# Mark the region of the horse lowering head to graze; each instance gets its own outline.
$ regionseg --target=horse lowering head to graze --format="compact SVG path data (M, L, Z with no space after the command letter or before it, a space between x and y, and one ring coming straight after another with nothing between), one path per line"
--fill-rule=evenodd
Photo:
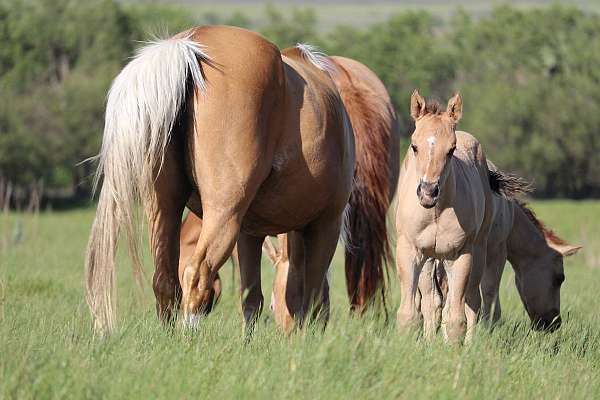
M290 272L287 283L299 295L285 298L286 332L304 320L305 310L329 307L321 296L326 274L337 244L345 208L351 193L355 161L353 132L345 108L330 74L331 62L307 46L299 45L282 53L275 45L256 33L241 28L215 25L194 28L169 38L144 46L115 79L108 95L105 126L98 173L103 179L96 216L91 232L86 259L87 300L97 329L106 332L114 327L114 261L119 229L125 230L135 266L140 267L136 236L136 203L143 204L150 230L150 244L155 267L153 285L159 318L168 320L180 306L185 321L194 325L209 309L215 294L214 282L221 266L228 258L237 242L239 256L243 315L247 327L252 327L262 308L263 298L260 282L261 247L265 236L289 232L290 249L302 249L302 262L295 262L296 250L290 253ZM192 255L178 273L181 217L186 206L203 221Z
M332 76L352 125L356 146L356 161L352 191L345 213L345 267L348 296L351 310L361 313L371 305L383 305L378 310L385 309L385 264L392 259L387 228L387 212L398 183L399 163L399 129L393 105L384 85L374 72L359 62L345 57L331 56L327 58L335 69ZM181 237L180 272L192 254L201 231L202 220L190 212L183 223ZM281 244L285 239L285 261L274 261L269 238L264 241L274 264L277 264L274 293L278 292L285 293L290 260L287 256L287 237L280 238ZM295 48L283 50L284 55ZM274 296L283 301L283 296ZM323 58L324 54L314 53ZM221 282L216 278L215 285ZM215 296L219 293L214 288Z
M419 183L417 187L417 195L422 206L426 208L434 207L438 201L440 190L444 185L449 172L448 166L456 147L456 136L455 132L456 124L460 120L462 112L462 98L457 94L449 100L446 110L443 110L437 102L428 102L415 90L411 98L411 115L415 121L415 130L411 137L411 146L415 159L415 169L419 177Z
M535 329L546 330L553 330L561 326L560 309L560 290L565 278L563 262L564 257L574 255L582 247L572 245L566 242L545 226L543 222L539 220L532 210L523 203L514 201L515 212L513 228L508 238L507 256L515 271L515 283L522 301Z

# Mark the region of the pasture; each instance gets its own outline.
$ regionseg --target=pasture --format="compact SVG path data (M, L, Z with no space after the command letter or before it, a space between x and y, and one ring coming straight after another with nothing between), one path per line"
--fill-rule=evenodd
M415 333L397 334L394 322L399 299L395 274L391 269L392 285L388 302L389 322L368 315L361 320L348 317L341 251L333 261L332 318L324 332L310 327L287 338L277 333L268 307L272 273L269 262L263 256L263 288L266 304L258 329L251 340L244 340L238 297L232 290L231 264L223 266L224 293L216 310L194 331L163 328L154 315L154 297L148 283L141 292L135 288L123 245L118 255L118 332L105 341L92 337L89 314L83 296L83 257L94 210L88 209L32 215L0 214L0 398L219 398L375 398L598 398L600 394L600 297L599 226L600 202L545 201L532 203L536 213L567 240L585 245L583 252L566 261L562 300L563 327L554 334L532 332L513 283L513 274L508 266L502 283L503 321L492 331L480 326L471 346L446 346L439 337L429 346ZM145 251L146 281L151 277L149 253Z

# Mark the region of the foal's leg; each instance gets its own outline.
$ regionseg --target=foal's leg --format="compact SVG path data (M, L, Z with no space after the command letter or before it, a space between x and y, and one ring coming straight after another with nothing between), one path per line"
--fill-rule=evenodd
M422 255L418 254L416 249L404 236L400 235L397 240L396 255L396 263L397 271L400 283L401 297L400 305L397 314L397 323L399 328L407 328L417 326L419 319L417 312L416 298L419 278L425 259ZM421 303L423 300L423 294L421 294Z
M338 242L341 225L340 217L334 217L332 218L322 218L309 224L303 231L306 264L305 269L303 305L305 311L312 311L312 319L317 318L326 323L329 318L329 306L328 285L326 281L326 276ZM326 292L324 297L324 287Z
M473 262L468 281L465 299L465 314L467 322L467 328L465 340L465 343L469 343L472 339L474 334L476 325L479 317L481 305L481 299L480 286L482 275L486 266L487 244L484 240L483 243L475 244L473 251Z
M423 318L423 322L424 336L429 339L433 338L439 327L441 320L441 311L442 299L438 287L436 279L436 260L429 258L425 263L419 278L419 282L418 287L421 294L421 302L420 307Z
M482 319L494 323L500 319L501 313L499 294L499 290L501 279L507 256L506 251L506 244L503 243L498 246L488 248L486 267L483 274L480 286L483 299Z
M465 335L466 329L465 302L467 287L473 262L472 246L468 246L453 262L446 262L446 272L448 279L448 289L447 298L442 313L442 328L445 339L449 342L454 342L458 341Z
M261 264L262 244L265 238L253 236L240 232L238 239L238 250L240 266L240 281L241 279L240 291L242 303L242 310L246 327L246 332L251 333L258 318L262 311L264 299L261 287Z
M146 213L149 221L150 240L155 269L153 280L153 288L157 302L156 307L159 318L166 320L171 318L174 310L178 309L178 304L181 297L181 287L178 279L179 241L181 218L184 208L191 191L191 186L186 178L181 160L177 153L177 145L173 142L166 149L164 163L155 181L153 194L145 204Z

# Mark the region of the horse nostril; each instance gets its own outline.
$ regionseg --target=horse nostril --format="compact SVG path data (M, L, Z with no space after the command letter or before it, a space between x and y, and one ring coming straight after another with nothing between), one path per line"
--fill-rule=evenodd
M431 192L431 197L437 197L439 194L439 185L437 184L435 184Z
M417 192L416 192L418 197L421 197L421 185L420 183L417 187Z

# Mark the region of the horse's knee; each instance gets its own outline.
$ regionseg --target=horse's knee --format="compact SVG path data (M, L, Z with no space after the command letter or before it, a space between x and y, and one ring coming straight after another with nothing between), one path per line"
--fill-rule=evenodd
M467 330L467 321L464 303L462 306L456 305L453 307L447 304L442 311L442 330L444 338L447 343L455 343L460 342L465 335Z
M416 309L409 310L405 310L401 307L398 311L396 316L397 322L397 327L402 330L405 329L410 329L415 328L419 325L420 321L419 315L417 314Z

